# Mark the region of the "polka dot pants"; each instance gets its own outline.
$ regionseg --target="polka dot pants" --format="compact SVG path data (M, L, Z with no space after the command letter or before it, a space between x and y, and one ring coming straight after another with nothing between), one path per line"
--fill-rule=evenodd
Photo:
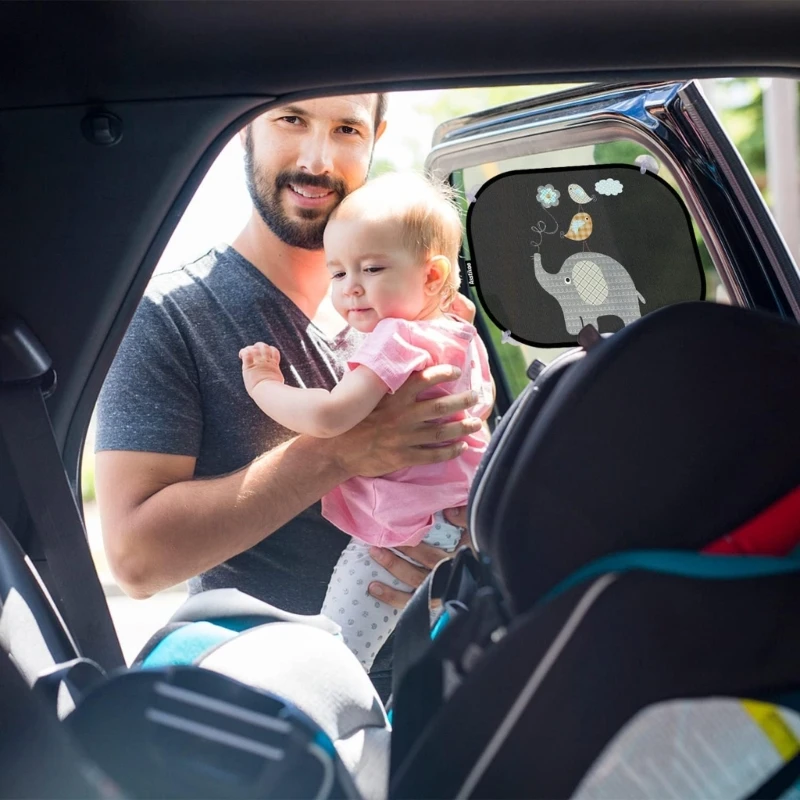
M369 554L370 546L356 539L352 539L341 555L333 573L322 608L322 613L341 626L344 640L368 672L371 667L376 655L394 629L400 612L391 606L374 598L366 592L371 581L378 581L403 591L411 591L411 587L403 583L374 561ZM452 525L439 513L434 516L434 524L423 541L451 553L460 541L462 530ZM395 551L400 557L408 558L401 553Z

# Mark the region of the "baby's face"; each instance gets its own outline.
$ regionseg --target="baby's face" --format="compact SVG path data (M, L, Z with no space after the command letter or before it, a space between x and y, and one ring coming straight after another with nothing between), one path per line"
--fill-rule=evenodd
M417 255L404 247L402 226L396 222L344 217L331 221L325 229L324 244L327 265L332 277L332 299L334 306L351 327L365 333L371 332L380 320L389 317L413 320L425 315L432 299L425 292L425 269Z

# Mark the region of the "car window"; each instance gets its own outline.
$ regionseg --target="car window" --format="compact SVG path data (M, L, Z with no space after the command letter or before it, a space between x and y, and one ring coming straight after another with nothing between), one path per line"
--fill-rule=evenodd
M371 166L372 176L391 170L422 169L435 127L451 118L551 91L550 87L521 86L394 93L389 100L389 125L386 136L377 144ZM168 273L198 258L220 242L231 242L245 223L252 208L244 178L242 144L236 135L219 155L186 210L164 252L155 272ZM469 204L487 183L506 174L525 171L567 170L578 167L602 168L609 167L637 170L645 156L655 157L658 179L668 185L683 206L687 205L668 166L637 142L619 140L488 162L458 170L449 177L460 195L465 227ZM185 596L185 584L145 601L130 601L116 586L106 563L94 495L93 424L84 451L83 485L85 514L92 549L128 659L133 657L152 632L162 625ZM470 247L465 234L462 269L462 289L477 304L479 326L495 359L492 368L507 386L513 399L529 382L526 372L535 358L548 363L566 348L540 347L514 341L494 320L469 279ZM754 79L717 83L723 122L743 153L760 189L768 193L764 154L763 117L752 122L749 115L754 103L759 104L765 87ZM703 271L706 301L725 303L730 301L694 218L688 216Z
M696 223L687 209L680 190L668 168L644 147L634 142L616 141L546 153L542 153L482 164L458 170L451 175L451 181L464 199L462 207L465 229L464 252L464 267L465 273L472 259L466 234L467 212L469 206L484 187L502 175L530 172L541 177L541 186L551 185L546 176L554 171L560 176L571 169L594 166L630 167L635 173L643 168L666 184L674 195L675 201L685 212L703 272L703 295L693 298L713 302L730 303L729 298ZM521 342L500 327L468 274L465 281L470 287L470 295L478 307L496 347L506 378L515 397L529 381L525 371L534 359L547 364L569 347L539 346ZM534 226L545 219L552 228L558 225L546 209L537 208L541 213L530 221ZM567 203L560 203L560 196L557 201L563 210L566 205L577 214L591 210L590 206L580 206L566 197ZM629 222L633 226L640 225L642 221L632 217ZM568 184L562 179L563 186L557 191L563 192ZM579 242L575 242L575 252L580 250ZM541 234L531 231L531 238Z

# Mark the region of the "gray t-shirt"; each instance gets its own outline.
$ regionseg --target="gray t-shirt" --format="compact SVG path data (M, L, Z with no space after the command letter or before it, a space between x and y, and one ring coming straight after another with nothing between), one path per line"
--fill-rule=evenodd
M99 398L96 449L156 452L196 457L195 477L218 476L240 469L261 454L295 435L262 413L244 390L238 350L260 340L281 350L281 368L288 386L332 388L342 375L345 362L361 336L349 328L332 341L305 316L296 305L232 247L222 246L180 269L153 278L114 360ZM332 570L349 537L322 518L318 502L251 549L190 580L190 592L231 586L293 613L319 613ZM374 679L385 696L391 654L386 647L373 668Z

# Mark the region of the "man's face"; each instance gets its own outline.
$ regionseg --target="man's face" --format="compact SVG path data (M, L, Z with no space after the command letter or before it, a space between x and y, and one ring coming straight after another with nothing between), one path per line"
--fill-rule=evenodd
M322 249L324 227L330 214L343 197L364 183L369 170L374 144L383 132L383 122L376 133L374 122L377 95L369 94L301 101L272 109L254 121L245 131L245 172L248 187L254 206L265 223L282 241L291 246L309 250Z

